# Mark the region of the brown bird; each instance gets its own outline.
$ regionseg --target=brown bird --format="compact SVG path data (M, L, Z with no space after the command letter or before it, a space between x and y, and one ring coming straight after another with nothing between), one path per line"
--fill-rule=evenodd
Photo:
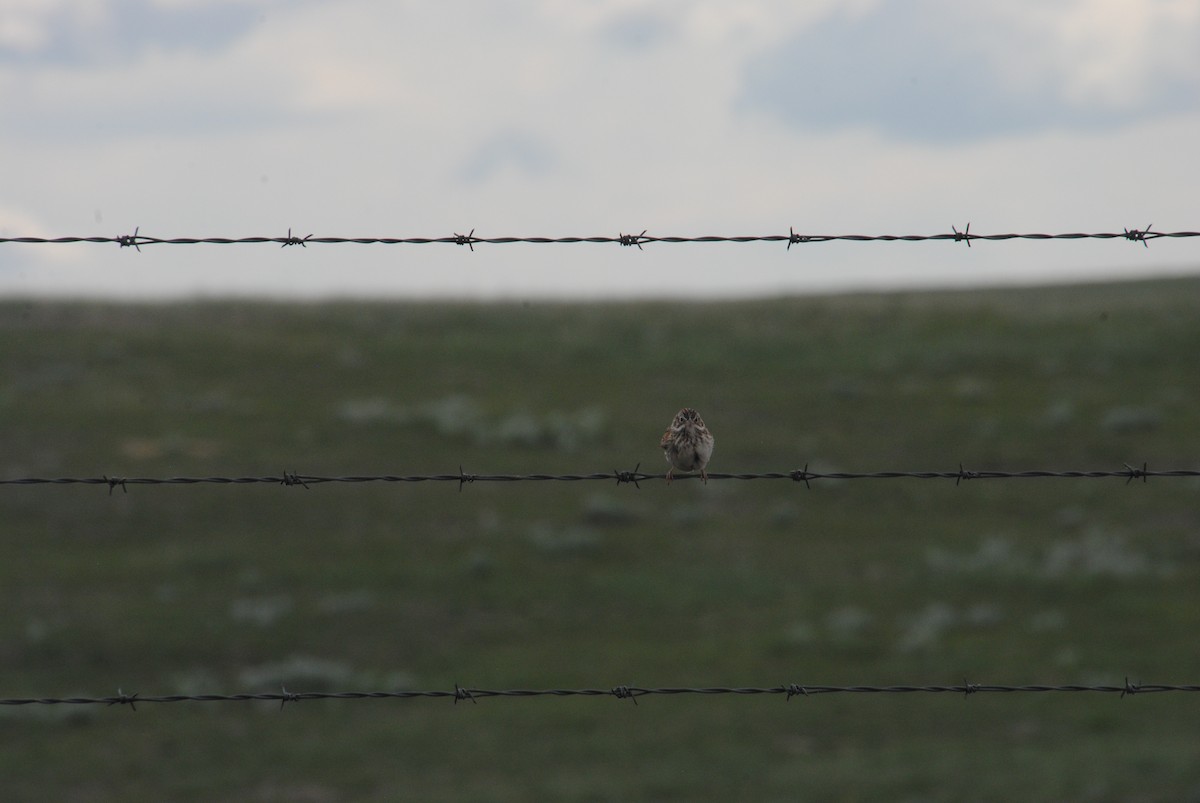
M696 410L686 407L678 412L659 443L670 466L666 476L667 483L671 482L674 470L687 471L699 471L702 479L706 485L707 479L706 467L712 454L715 440Z

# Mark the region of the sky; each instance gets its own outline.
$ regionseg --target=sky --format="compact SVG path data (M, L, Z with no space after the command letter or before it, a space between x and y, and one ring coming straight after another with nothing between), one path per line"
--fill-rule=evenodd
M1200 3L1195 0L740 0L736 3L657 0L509 0L505 3L392 0L4 0L0 5L0 237L119 236L135 232L156 237L331 236L346 237L542 236L842 234L939 234L971 225L971 232L1200 231ZM0 296L76 296L142 299L205 297L525 298L742 297L864 289L1068 282L1200 273L1200 238L1137 243L1122 241L863 243L614 245L321 245L153 246L0 244Z

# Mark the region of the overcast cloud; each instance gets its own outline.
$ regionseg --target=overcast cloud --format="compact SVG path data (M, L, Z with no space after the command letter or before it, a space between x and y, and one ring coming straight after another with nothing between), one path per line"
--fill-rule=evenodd
M1200 41L1196 3L1059 3L1057 13L1023 3L994 5L915 0L877 5L870 13L833 12L817 23L800 29L779 45L750 60L744 98L748 107L767 110L800 130L835 131L864 126L888 137L933 145L951 145L1059 130L1071 133L1096 132L1200 109Z
M953 3L936 0L677 2L516 0L508 3L266 0L7 0L0 9L0 236L74 235L249 236L443 236L475 229L477 236L668 235L812 233L933 234L972 222L972 232L1200 229L1200 5L1192 0L1084 0ZM187 295L577 297L644 295L752 295L851 288L1099 279L1195 271L1200 240L1157 240L1148 249L1128 242L923 244L650 245L641 251L612 245L396 246L152 246L138 252L109 245L0 245L0 293L156 297Z

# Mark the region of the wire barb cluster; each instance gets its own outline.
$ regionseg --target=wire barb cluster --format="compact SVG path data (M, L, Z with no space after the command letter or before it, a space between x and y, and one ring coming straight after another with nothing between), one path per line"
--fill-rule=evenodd
M254 701L279 702L281 711L286 704L309 700L371 700L428 698L477 703L484 698L608 697L637 703L637 698L645 696L710 696L733 695L739 696L782 695L786 702L797 696L808 697L833 694L960 694L965 697L987 693L1088 693L1115 694L1122 698L1151 693L1200 692L1200 685L1146 684L1131 682L1127 676L1121 685L1002 685L965 682L955 685L810 685L792 683L769 687L645 687L625 685L602 688L494 689L461 687L457 683L452 690L410 690L351 692L291 692L281 685L279 692L256 693L146 696L124 693L120 688L115 696L97 697L72 697L8 698L0 699L0 706L63 705L81 705L128 706L136 712L136 705L189 702L247 702Z
M0 479L0 486L35 485L106 485L110 496L117 487L127 494L129 485L194 485L209 484L232 485L270 484L308 489L319 484L409 483L456 482L460 491L466 484L483 483L615 481L618 485L631 484L640 489L640 481L666 480L666 474L640 472L640 463L632 470L616 470L584 474L476 474L465 472L462 467L454 474L321 476L285 471L279 475L255 476L203 476L137 477L104 475L97 477L28 477ZM1151 477L1173 478L1200 477L1199 469L1150 470L1145 462L1140 468L1127 464L1116 470L1029 470L1015 471L993 470L968 470L961 465L954 471L819 472L804 468L784 472L738 473L708 472L708 480L791 480L810 488L815 480L917 479L922 480L954 480L956 486L967 480L998 479L1124 479L1127 485L1138 478L1144 483ZM675 474L673 480L700 479L699 474Z
M282 247L313 244L407 245L441 244L466 245L474 253L476 244L500 245L517 243L544 244L614 243L624 247L636 246L641 251L644 244L784 242L789 251L794 244L839 241L866 242L909 242L936 241L965 242L969 248L973 241L1110 239L1131 241L1147 247L1150 240L1161 238L1200 238L1200 231L1157 232L1152 224L1144 228L1123 228L1121 232L1015 233L985 234L971 233L969 222L962 231L953 225L950 232L927 235L801 234L790 226L787 234L753 235L653 236L643 229L640 234L619 233L615 236L515 236L477 237L473 227L468 233L437 237L356 237L293 235L291 227L285 236L211 237L185 237L163 238L140 234L140 227L135 227L133 233L113 237L95 236L31 237L0 237L0 243L43 244L114 243L122 248L131 247L140 252L142 245L230 245L276 243Z

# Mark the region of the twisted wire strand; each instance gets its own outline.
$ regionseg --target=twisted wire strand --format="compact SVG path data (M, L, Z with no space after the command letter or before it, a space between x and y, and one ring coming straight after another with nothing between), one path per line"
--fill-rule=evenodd
M616 470L583 474L471 474L461 470L457 473L417 475L384 474L380 475L321 476L286 471L279 475L255 476L196 476L142 477L115 475L84 477L27 477L0 479L0 486L56 485L99 485L126 490L131 485L199 485L204 484L237 485L266 484L303 487L331 483L357 484L372 483L423 483L452 482L460 485L480 483L615 481L619 484L632 484L638 487L641 481L666 480L666 474L642 472L636 467L633 471ZM1119 470L1026 470L1016 471L959 469L950 471L819 472L805 468L783 472L737 473L709 472L706 479L717 481L789 480L811 486L812 482L821 480L917 479L922 480L954 480L957 485L968 480L991 479L1123 479L1128 483L1136 479L1200 477L1200 469L1150 470L1144 462L1141 468L1127 464ZM701 479L697 474L675 474L673 481Z
M470 233L436 237L387 237L297 236L289 229L285 236L205 237L157 237L141 234L138 226L132 234L114 236L0 237L0 243L33 244L64 244L95 243L114 244L139 250L142 245L218 245L273 244L306 247L311 244L408 245L444 244L465 245L473 251L475 245L534 244L615 244L640 248L645 244L718 243L786 243L789 251L792 245L837 241L862 242L912 242L935 241L963 242L1020 240L1037 241L1097 239L1102 240L1126 240L1148 246L1149 241L1162 238L1200 238L1200 231L1155 232L1152 227L1125 229L1119 232L1011 233L983 234L971 233L969 222L962 232L955 227L949 233L892 235L840 234L803 234L791 229L787 234L747 235L655 236L643 231L639 234L619 234L615 236L476 236L474 227Z
M285 703L309 700L372 700L428 698L475 702L485 698L594 697L610 697L634 700L646 696L709 696L732 695L738 696L781 695L786 699L833 694L960 694L965 696L988 693L1086 693L1115 694L1124 697L1150 693L1200 692L1200 684L1145 684L1130 682L1127 678L1122 685L1031 684L1023 685L965 683L952 685L822 685L786 684L768 687L651 687L622 685L606 688L492 689L460 687L456 684L453 690L412 690L349 692L290 692L283 686L279 692L256 693L145 696L119 691L115 696L77 697L1 698L0 706L67 705L128 705L135 711L137 704L236 702L260 701Z

